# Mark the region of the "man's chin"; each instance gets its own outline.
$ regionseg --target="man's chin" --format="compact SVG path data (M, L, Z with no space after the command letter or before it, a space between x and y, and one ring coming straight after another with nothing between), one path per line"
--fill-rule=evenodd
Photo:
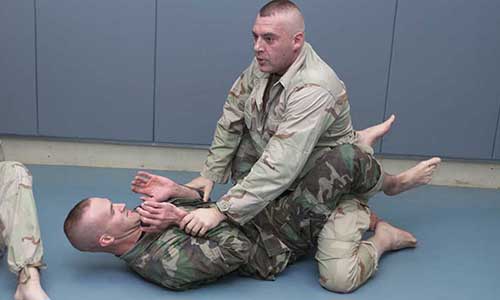
M259 70L264 73L272 73L272 69L269 66L265 65L259 65Z

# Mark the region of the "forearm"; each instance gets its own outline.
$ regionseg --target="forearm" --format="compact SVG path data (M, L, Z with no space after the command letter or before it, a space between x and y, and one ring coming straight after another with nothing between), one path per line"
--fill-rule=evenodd
M201 195L199 191L196 190L181 184L176 184L173 189L172 192L172 198L182 198L197 199L201 199Z

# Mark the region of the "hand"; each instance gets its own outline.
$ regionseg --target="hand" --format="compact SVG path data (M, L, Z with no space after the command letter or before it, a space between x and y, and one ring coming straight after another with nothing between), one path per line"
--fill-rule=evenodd
M205 202L207 202L213 189L214 183L213 181L202 176L201 176L194 179L190 182L186 184L185 185L189 187L203 192L204 193L203 200Z
M172 197L175 192L176 183L168 178L156 175L142 171L138 171L134 179L131 183L131 190L136 193L143 194L143 196L139 198L144 201L153 201L160 202L165 201Z
M142 226L141 227L142 231L147 232L159 232L163 231L170 226L175 224L179 224L182 219L188 214L188 212L170 203L162 202L144 202L136 210L141 217Z
M191 212L184 217L179 224L180 229L184 230L188 234L195 236L201 236L205 235L207 231L215 227L222 221L226 219L226 216L220 212L217 208L200 208Z

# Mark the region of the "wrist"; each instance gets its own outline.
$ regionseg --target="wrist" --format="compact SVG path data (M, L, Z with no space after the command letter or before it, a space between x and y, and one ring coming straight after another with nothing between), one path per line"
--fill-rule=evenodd
M223 212L222 213L216 205L213 209L216 215L219 220L219 221L223 221L227 219L227 217Z

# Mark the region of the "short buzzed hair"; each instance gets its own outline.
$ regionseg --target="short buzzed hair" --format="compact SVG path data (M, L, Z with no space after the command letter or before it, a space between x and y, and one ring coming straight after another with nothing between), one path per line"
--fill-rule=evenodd
M300 10L296 4L291 1L287 0L274 0L269 2L260 9L259 14L262 17L268 17L277 14L290 11L293 10L300 12Z
M70 242L72 246L81 251L91 251L95 250L96 246L96 241L91 242L88 237L84 236L81 227L84 214L90 209L91 198L85 198L76 204L71 210L65 220L64 225L64 232Z
M291 35L293 35L299 32L305 33L305 26L303 14L297 5L291 1L287 0L274 0L269 2L260 9L258 16L261 17L271 17L277 15L288 15L293 17L290 19L294 21L288 24L288 30Z

